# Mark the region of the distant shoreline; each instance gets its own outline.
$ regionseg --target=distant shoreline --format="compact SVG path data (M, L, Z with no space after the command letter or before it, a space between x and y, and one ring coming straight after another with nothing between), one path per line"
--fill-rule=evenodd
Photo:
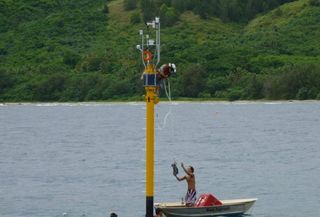
M215 103L220 104L218 103L239 104L246 104L265 103L263 104L274 103L274 104L281 103L320 103L320 100L239 100L235 101L221 100L198 100L200 99L192 100L183 100L179 99L181 100L172 100L171 102L174 103ZM97 105L102 104L100 105L107 104L144 104L144 101L85 101L83 102L0 102L0 106L11 105L43 105L41 106L50 105ZM160 103L167 104L171 103L167 100L161 100L160 98Z

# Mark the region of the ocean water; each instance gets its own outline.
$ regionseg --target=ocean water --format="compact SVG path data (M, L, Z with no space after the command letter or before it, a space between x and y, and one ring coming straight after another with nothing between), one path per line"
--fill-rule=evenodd
M320 102L232 102L180 103L161 103L156 106L155 173L155 202L172 201L180 201L186 190L186 183L177 181L172 175L171 163L175 160L194 167L196 177L198 194L211 192L220 199L259 198L249 214L254 217L320 217ZM13 105L0 104L0 217L104 217L115 211L121 217L137 216L142 217L145 213L145 105L141 103L88 103L78 104L33 104ZM183 174L181 168L179 175Z

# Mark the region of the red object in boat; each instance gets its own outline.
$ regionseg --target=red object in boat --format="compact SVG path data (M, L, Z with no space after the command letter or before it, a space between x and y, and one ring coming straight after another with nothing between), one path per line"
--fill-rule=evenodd
M196 207L203 207L217 205L222 205L222 202L216 198L216 197L211 194L202 194L197 200L195 206Z

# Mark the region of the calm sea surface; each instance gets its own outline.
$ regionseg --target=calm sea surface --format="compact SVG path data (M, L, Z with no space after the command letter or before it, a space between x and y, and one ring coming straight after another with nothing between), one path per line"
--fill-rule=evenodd
M118 213L119 217L145 216L145 105L141 103L128 103L126 104L46 104L0 105L0 217L106 217L112 212ZM177 182L173 176L170 164L175 160L195 167L198 194L211 192L221 199L230 199L255 197L259 199L251 211L251 217L320 217L320 102L221 103L160 103L156 108L155 201L180 201L186 190L186 184ZM181 168L179 175L183 174Z

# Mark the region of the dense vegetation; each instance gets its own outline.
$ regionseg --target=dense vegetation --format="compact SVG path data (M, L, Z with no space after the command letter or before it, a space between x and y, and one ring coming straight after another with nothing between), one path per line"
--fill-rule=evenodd
M293 0L223 0L142 0L140 3L142 13L145 21L149 20L160 13L162 20L167 20L174 21L178 20L179 16L178 15L186 11L192 11L197 14L203 19L207 19L211 17L218 17L225 21L231 21L240 22L247 21L255 17L255 15L274 9L280 5L285 3L295 1ZM127 10L135 9L137 4L137 0L125 0L125 5ZM168 23L172 25L172 22Z
M160 15L164 27L162 31L162 62L175 62L178 67L178 74L170 80L174 97L194 97L235 100L244 99L320 99L320 0L229 0L116 0L108 2L104 0L42 0L38 1L8 0L0 0L0 101L65 101L142 99L143 90L140 78L142 67L135 45L140 42L136 31L144 27L143 21L155 15Z

